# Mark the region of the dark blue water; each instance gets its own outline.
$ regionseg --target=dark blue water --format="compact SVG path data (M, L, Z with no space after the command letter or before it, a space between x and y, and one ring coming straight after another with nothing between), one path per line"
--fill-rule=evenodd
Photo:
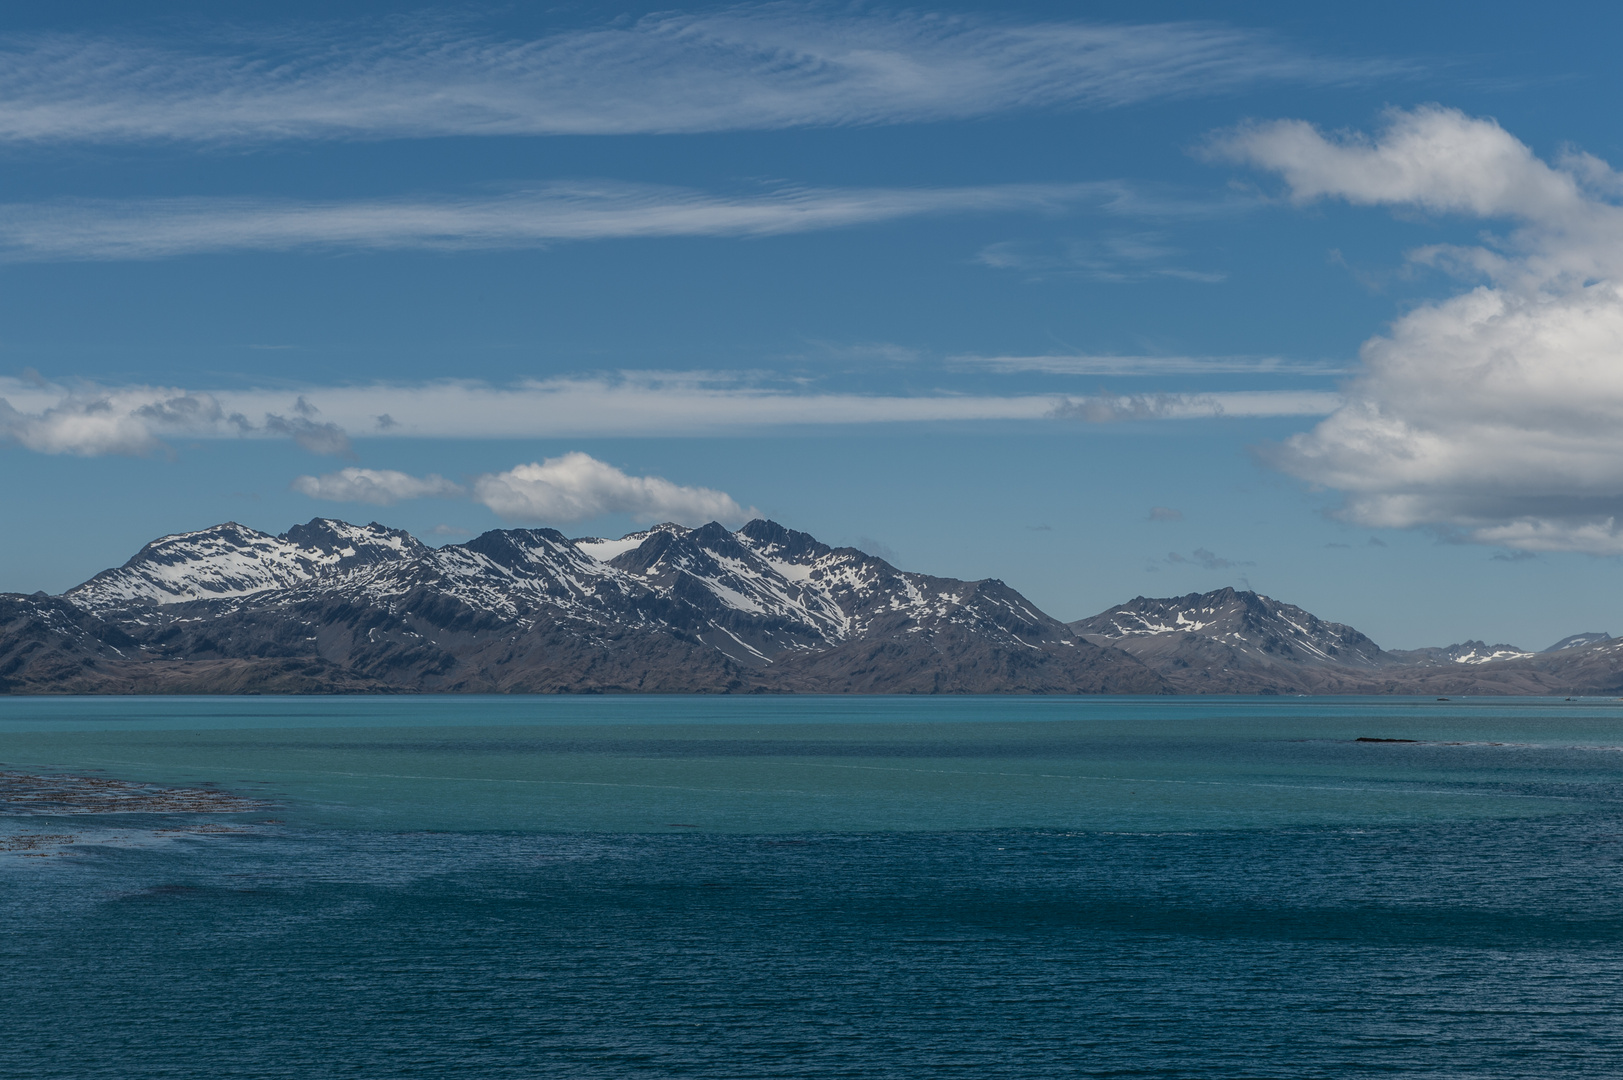
M917 1077L1616 1077L1623 1049L1623 714L1615 704L1346 702L666 702L622 699L594 705L441 702L0 703L0 761L9 769L202 784L260 799L253 811L211 814L12 811L8 835L41 838L0 855L0 1075L38 1077ZM1407 744L1356 743L1358 736L1418 738Z

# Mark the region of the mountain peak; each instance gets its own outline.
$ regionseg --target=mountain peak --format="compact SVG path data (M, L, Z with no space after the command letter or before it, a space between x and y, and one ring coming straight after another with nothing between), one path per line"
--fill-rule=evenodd
M1606 632L1585 632L1568 636L1542 651L1549 653L1584 647L1602 642L1613 640L1611 635Z
M1092 617L1068 624L1072 631L1092 642L1121 648L1143 659L1178 656L1185 666L1214 667L1221 671L1247 668L1273 668L1283 662L1372 668L1382 662L1383 652L1375 643L1351 627L1323 620L1304 610L1253 591L1224 588L1172 598L1138 598Z
M64 594L73 603L92 611L159 606L203 600L233 599L296 586L388 562L413 559L429 549L407 533L379 525L357 526L333 519L316 518L277 537L230 521L192 532L169 535L147 544L120 568L106 570Z

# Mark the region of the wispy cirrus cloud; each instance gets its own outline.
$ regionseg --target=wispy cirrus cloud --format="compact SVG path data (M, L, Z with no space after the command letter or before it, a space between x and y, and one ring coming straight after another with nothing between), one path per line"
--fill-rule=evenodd
M14 35L0 40L0 142L169 140L242 143L266 140L501 135L680 133L948 120L1039 108L1110 108L1156 99L1224 94L1259 85L1359 83L1415 73L1416 66L1392 61L1312 56L1265 32L1197 22L1117 25L1070 21L1041 22L781 3L652 16L522 39L452 21L415 19L295 27L255 35L217 26L143 42L75 34Z
M1061 394L974 395L943 392L917 395L829 393L766 384L715 373L633 372L616 375L528 381L501 387L472 381L240 390L203 390L155 386L61 385L0 377L0 438L43 453L140 455L163 451L165 438L297 438L305 429L287 418L291 415L321 430L300 444L315 452L348 454L351 441L369 437L478 439L709 434L789 427L883 424L1157 420L1327 414L1341 404L1337 395L1300 391L1084 396Z
M1106 393L1066 399L1050 414L1052 418L1097 423L1218 418L1300 416L1324 415L1334 411L1344 402L1339 393L1285 390L1199 393L1114 394Z
M1328 376L1348 373L1348 369L1334 364L1266 356L1225 356L1117 355L1059 355L987 356L961 355L949 358L948 364L955 367L1010 373L1035 373L1057 375L1098 376L1238 375L1263 375L1282 374Z
M0 205L0 259L19 261L151 259L218 252L314 249L450 251L534 247L566 241L676 237L761 237L854 226L930 215L990 213L1057 213L1086 205L1115 212L1125 189L1120 183L1016 184L952 188L792 188L757 194L721 195L683 188L603 182L556 184L481 198L448 196L315 202L253 198L180 198L137 200L80 200Z
M1214 285L1227 279L1223 271L1193 268L1177 264L1184 253L1158 232L1116 233L1092 239L1070 239L1043 242L1007 241L991 244L981 250L976 261L993 269L1018 271L1035 280L1051 276L1077 277L1100 282L1130 283L1155 279L1174 279Z

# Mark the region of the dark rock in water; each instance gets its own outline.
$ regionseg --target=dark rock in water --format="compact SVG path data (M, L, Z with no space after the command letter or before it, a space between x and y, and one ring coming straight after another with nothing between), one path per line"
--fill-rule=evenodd
M1358 737L1353 741L1363 743L1416 743L1420 740L1396 738L1368 737Z
M10 816L48 816L144 813L241 813L264 810L268 804L239 795L216 790L135 783L104 777L0 771L0 806Z

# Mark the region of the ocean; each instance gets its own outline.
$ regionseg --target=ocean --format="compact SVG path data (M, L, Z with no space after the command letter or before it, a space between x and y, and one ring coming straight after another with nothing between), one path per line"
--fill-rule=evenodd
M700 1077L1617 1077L1623 1061L1623 702L1549 699L608 697L0 698L0 1076L85 1078Z

